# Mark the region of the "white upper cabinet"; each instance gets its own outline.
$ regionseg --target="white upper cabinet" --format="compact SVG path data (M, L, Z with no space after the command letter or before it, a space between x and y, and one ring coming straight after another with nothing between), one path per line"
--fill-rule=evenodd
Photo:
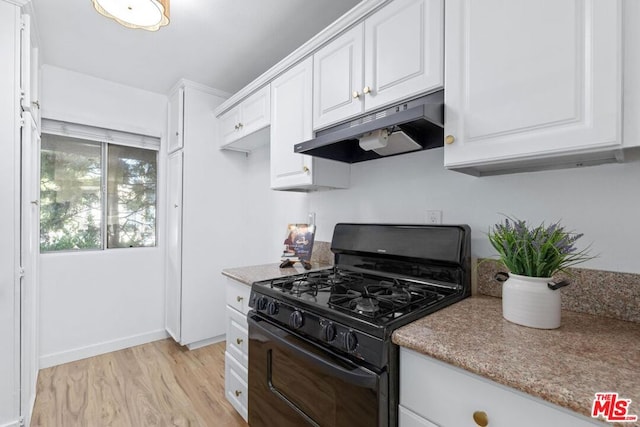
M39 130L40 127L40 112L39 89L39 58L38 49L32 36L31 19L29 15L24 14L21 18L20 45L21 50L20 57L20 76L21 106L23 110L30 112Z
M269 142L268 134L266 131L256 135L258 131L268 128L271 122L270 103L270 86L267 85L244 100L237 106L220 116L220 128L222 144L221 148L226 149L249 152L254 149L260 146L265 145Z
M314 129L320 129L326 126L386 105L438 89L443 86L443 0L395 0L314 54Z
M373 15L365 21L365 62L363 91L366 111L443 87L444 28L443 0L395 0Z
M183 148L184 134L184 92L185 90L183 86L179 86L169 95L168 110L168 134L167 139L168 143L167 148L167 152L170 153Z
M312 58L309 57L276 79L271 84L271 110L272 118L270 132L271 146L271 188L281 190L298 190L302 191L316 189L320 187L337 188L344 188L348 187L350 169L348 164L313 158L306 155L294 153L294 145L312 138Z
M363 25L359 24L314 54L313 60L314 66L313 103L313 116L314 129L322 128L328 124L337 122L347 117L355 116L363 112L363 105L361 93L363 85Z
M573 162L580 163L599 162L614 158L614 150L621 147L621 2L608 0L510 0L446 0L445 115L445 166L474 174L480 174Z

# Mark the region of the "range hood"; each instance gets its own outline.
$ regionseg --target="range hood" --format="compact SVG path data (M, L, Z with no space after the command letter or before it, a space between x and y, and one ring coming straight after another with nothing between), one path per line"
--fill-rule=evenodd
M318 132L315 138L295 145L294 152L349 163L353 163L443 146L444 128L444 89L420 98L380 110Z

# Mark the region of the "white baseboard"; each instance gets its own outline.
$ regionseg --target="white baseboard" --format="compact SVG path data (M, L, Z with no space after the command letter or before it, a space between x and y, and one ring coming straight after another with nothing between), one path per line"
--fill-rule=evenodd
M218 336L211 338L187 344L187 348L190 350L194 350L208 345L217 343L225 340L227 335L223 334Z
M46 368L74 361L139 345L167 338L170 335L163 329L132 336L73 349L61 352L44 355L40 356L40 369Z

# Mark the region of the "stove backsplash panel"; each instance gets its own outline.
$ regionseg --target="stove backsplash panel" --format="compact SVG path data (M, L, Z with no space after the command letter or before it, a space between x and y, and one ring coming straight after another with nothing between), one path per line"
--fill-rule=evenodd
M569 280L572 284L561 289L562 295L562 308L567 310L640 323L640 274L625 273L578 268L569 268L570 274L559 274L554 277L554 281ZM509 271L500 262L489 259L479 259L476 265L477 271L477 290L479 294L497 297L502 297L502 284L494 279L496 273Z

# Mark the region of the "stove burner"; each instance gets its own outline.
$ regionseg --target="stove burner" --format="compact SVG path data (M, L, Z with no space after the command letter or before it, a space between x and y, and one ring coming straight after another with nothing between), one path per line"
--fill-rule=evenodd
M376 299L368 297L359 297L350 301L350 308L355 310L360 313L374 313L380 310L378 301Z

